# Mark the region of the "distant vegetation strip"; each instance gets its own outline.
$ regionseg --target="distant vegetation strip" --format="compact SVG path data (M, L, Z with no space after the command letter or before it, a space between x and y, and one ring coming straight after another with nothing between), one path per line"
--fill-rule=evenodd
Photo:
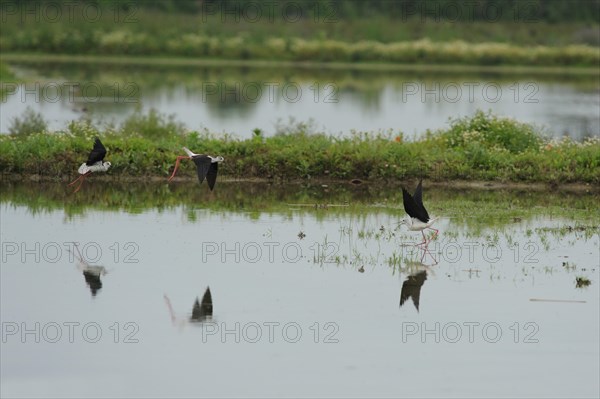
M108 1L32 1L10 2L3 8L0 52L85 55L175 56L199 59L299 61L326 62L428 64L566 66L597 67L600 63L600 48L599 1L578 0L574 3L545 0L526 1L527 7L511 0L472 0L383 1L353 2L309 0L279 1L262 0L253 2L227 1L172 2L168 1L131 1L119 3ZM488 12L491 8L502 18L493 18ZM297 10L293 19L285 10ZM274 5L278 12L265 13Z
M600 63L600 48L588 45L544 46L525 46L503 43L470 43L460 40L444 42L434 42L428 39L385 43L373 41L359 41L351 43L332 39L268 38L260 42L251 41L243 36L222 38L190 33L166 41L153 35L116 30L112 32L87 38L75 35L61 33L56 37L37 37L20 40L18 34L12 37L0 36L0 52L33 52L55 54L74 54L160 56L176 56L206 59L241 60L271 60L301 62L316 62L426 64L472 65L493 66L507 65L522 66L564 67L568 66L585 67L597 67Z
M557 141L545 139L533 126L479 111L474 116L455 120L448 129L427 133L424 138L416 141L406 141L402 134L384 133L356 133L349 137L336 137L310 132L302 123L272 137L265 137L260 130L254 130L253 138L237 139L230 136L186 131L183 125L154 111L147 115L135 115L118 127L108 127L102 130L86 122L73 122L65 131L49 133L44 131L44 122L32 114L17 121L13 135L0 135L0 172L5 175L37 175L60 178L72 177L91 149L93 137L100 136L108 150L107 160L113 163L108 176L146 176L169 177L176 155L182 155L181 147L185 145L196 152L224 156L225 160L220 167L220 175L236 178L256 178L280 181L303 180L312 178L378 180L406 179L422 177L437 181L470 180L559 183L564 182L600 183L600 140L593 138L580 143L567 139ZM186 161L179 175L195 176L194 164Z

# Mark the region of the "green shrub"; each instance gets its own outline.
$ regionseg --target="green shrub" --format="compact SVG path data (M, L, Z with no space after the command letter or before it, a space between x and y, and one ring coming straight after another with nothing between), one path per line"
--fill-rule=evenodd
M449 147L455 147L464 148L478 146L487 149L505 150L515 154L526 150L537 151L542 143L543 139L539 132L531 125L518 122L508 118L500 118L491 114L478 110L473 117L466 117L457 119L452 121L450 129L442 133L440 137L444 139L446 143Z
M47 131L48 125L47 121L43 117L41 113L35 112L32 108L28 107L22 116L13 118L8 128L9 133L13 135L27 135L35 133L39 133Z
M150 109L148 113L144 115L139 108L134 114L129 117L123 122L118 130L122 135L127 136L138 135L143 137L155 139L172 137L182 135L187 132L186 125L175 120L175 115L166 116L162 114L155 109Z

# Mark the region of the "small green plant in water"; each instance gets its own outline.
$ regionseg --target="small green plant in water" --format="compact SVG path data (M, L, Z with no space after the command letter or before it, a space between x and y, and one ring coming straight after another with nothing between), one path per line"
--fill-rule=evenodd
M576 277L576 288L580 288L587 287L590 285L591 285L591 281L588 278L584 277Z

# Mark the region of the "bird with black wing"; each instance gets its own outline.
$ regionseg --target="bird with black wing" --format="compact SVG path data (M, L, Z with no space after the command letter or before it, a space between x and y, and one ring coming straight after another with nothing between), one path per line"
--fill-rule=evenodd
M422 197L422 179L421 179L412 197L409 192L402 186L404 209L410 218L401 221L399 225L405 224L412 231L421 231L423 236L423 242L417 245L427 244L427 240L424 233L424 229L430 229L435 231L435 237L440 231L431 227L437 218L431 219L423 204Z
M408 276L402 285L400 303L400 307L410 298L412 298L412 301L417 311L419 311L420 294L422 286L427 278L427 272L424 270Z
M103 162L107 152L106 149L98 137L95 138L93 149L90 152L87 161L81 164L78 170L80 176L74 181L68 184L71 186L79 181L79 184L73 193L76 193L81 187L86 177L94 172L106 172L110 168L111 164L110 162Z
M206 154L197 154L185 147L182 149L189 155L185 156L178 156L176 159L175 167L172 174L168 179L169 183L174 178L179 166L181 159L191 159L195 164L197 169L197 173L200 184L206 179L210 190L213 190L216 182L218 171L218 164L225 159L221 156L214 157Z
M166 304L173 324L182 327L190 323L201 323L212 319L213 313L213 301L211 292L209 287L207 287L201 301L197 297L193 305L191 317L185 319L177 316L171 304L169 297L165 293L164 298Z

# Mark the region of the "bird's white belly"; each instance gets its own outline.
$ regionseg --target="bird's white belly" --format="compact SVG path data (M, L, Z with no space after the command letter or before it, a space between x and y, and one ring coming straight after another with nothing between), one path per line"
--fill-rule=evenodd
M79 167L78 172L80 174L85 174L89 172L103 172L107 171L108 168L103 164L104 163L100 161L90 166L86 165L86 163L84 163Z
M431 220L427 223L423 223L423 222L415 218L411 218L412 224L408 225L409 230L416 231L420 231L432 225L435 220Z

